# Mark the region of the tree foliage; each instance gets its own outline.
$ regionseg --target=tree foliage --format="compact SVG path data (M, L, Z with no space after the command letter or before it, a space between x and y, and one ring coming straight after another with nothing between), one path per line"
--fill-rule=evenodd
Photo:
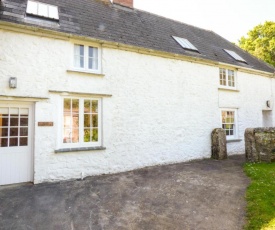
M248 32L247 37L242 36L239 42L239 46L253 55L274 66L275 66L275 22L270 21L266 21L262 26L262 24L258 25Z

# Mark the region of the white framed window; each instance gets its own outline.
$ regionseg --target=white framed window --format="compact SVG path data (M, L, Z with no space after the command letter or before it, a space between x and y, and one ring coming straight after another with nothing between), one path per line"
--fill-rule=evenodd
M35 15L52 19L56 19L57 20L59 19L58 8L57 6L47 4L39 2L28 0L26 13L29 14Z
M238 138L238 134L237 119L237 109L228 109L224 108L226 109L221 109L221 119L222 127L225 131L227 139L234 139Z
M234 70L227 69L223 68L220 68L219 71L219 78L220 86L227 88L237 89L236 88L236 74Z
M79 71L85 72L100 73L101 71L101 51L100 47L84 45L82 44L74 44L73 63L73 69Z
M102 146L102 117L101 106L102 102L101 98L81 98L69 97L64 97L62 105L63 105L62 131L62 147L87 147Z

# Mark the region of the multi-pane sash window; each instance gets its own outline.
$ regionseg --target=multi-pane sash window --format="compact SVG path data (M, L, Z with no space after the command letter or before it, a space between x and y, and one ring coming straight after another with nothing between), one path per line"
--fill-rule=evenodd
M236 71L227 69L221 68L220 69L220 85L226 87L234 88L236 87L235 76L235 72Z
M87 145L91 146L100 145L101 137L101 118L100 109L101 103L100 99L68 98L64 98L63 103L63 144L80 145Z
M82 70L91 71L99 71L99 49L96 47L95 47L80 45L75 44L74 47L74 68Z
M221 111L222 121L222 128L225 130L226 134L227 137L230 138L236 137L236 110L223 110Z

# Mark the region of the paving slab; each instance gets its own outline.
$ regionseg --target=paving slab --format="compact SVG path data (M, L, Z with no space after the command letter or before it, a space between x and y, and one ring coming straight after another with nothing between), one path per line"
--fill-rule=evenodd
M189 230L194 229L228 230L241 229L245 222L245 191L249 183L249 179L245 175L242 168L245 159L243 155L238 155L222 161L208 159L185 163L161 166L156 166L119 174L90 177L80 180L33 185L28 184L4 187L0 186L0 229L46 229L65 229L78 230L84 229L101 230L117 229L121 230L136 229L140 230L169 229Z

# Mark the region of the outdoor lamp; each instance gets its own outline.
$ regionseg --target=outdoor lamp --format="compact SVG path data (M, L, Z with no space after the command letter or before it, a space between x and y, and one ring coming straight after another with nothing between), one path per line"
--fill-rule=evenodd
M17 78L15 77L10 77L9 82L9 87L12 88L17 88Z

